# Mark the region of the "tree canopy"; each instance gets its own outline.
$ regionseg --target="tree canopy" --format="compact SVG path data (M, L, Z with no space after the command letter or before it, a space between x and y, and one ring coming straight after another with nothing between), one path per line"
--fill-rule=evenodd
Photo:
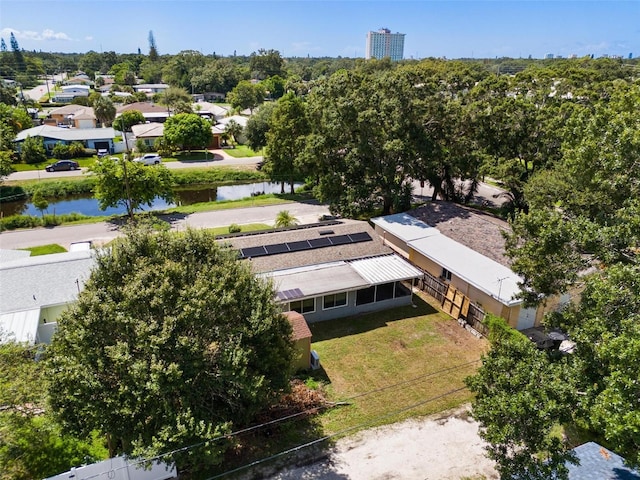
M176 115L169 117L164 124L164 139L178 150L186 150L191 151L192 149L205 148L211 143L213 135L211 129L211 124L205 119L194 113L181 113Z
M100 160L91 169L96 178L96 184L94 194L99 204L99 208L103 210L109 207L114 207L121 205L125 206L129 217L133 218L134 212L144 206L150 207L158 196L168 202L173 201L172 178L170 172L163 165L157 165L150 167L145 166L141 163L108 157Z
M247 423L261 409L270 404L288 385L292 362L291 327L275 303L272 285L252 273L248 264L239 260L234 251L217 243L213 234L203 231L152 233L143 228L130 231L127 236L97 257L97 264L76 303L59 321L47 364L50 377L49 401L58 418L73 432L82 433L95 429L107 437L111 455L122 453L149 456L209 440ZM226 443L211 442L172 456L181 471L219 462Z

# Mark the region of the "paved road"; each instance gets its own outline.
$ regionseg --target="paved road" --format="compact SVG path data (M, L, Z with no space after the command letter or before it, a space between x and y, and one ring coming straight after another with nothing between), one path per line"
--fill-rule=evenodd
M293 203L289 204L203 212L186 215L177 214L164 217L174 230L183 230L189 227L197 228L225 226L235 223L239 224L258 223L273 224L277 213L282 210L287 210L302 223L312 223L317 221L320 216L329 213L327 206L312 203ZM7 249L14 249L54 243L61 245L67 249L72 242L89 241L100 243L107 242L122 234L120 226L109 222L72 226L63 226L16 231L9 231L0 233L0 248Z
M214 150L208 155L208 159L184 161L166 162L162 164L170 169L213 167L221 167L255 165L259 162L263 161L263 157L259 156L238 158L231 157L222 150ZM18 172L13 173L7 177L7 181L46 179L60 177L80 176L87 172L86 168L74 171L54 172L47 172L43 169L37 170Z

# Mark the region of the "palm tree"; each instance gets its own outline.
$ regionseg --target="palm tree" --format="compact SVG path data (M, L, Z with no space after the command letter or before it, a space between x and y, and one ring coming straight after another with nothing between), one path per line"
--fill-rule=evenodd
M112 102L108 98L104 97L99 97L95 102L93 106L96 117L103 127L106 126L111 125L115 118L116 114L116 109Z
M299 222L297 218L292 215L288 210L283 210L278 213L276 217L275 224L275 228L288 227L298 225Z

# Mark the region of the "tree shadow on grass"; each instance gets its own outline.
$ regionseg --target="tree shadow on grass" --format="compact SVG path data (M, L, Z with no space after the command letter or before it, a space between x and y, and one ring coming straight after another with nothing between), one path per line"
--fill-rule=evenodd
M413 300L413 304L396 308L325 321L310 323L309 327L312 333L313 342L316 342L358 334L380 328L386 327L388 323L418 316L423 316L438 313L437 310L419 297L414 295Z

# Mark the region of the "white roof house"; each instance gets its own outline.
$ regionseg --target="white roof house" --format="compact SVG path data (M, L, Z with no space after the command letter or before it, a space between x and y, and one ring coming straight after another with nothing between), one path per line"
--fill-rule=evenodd
M67 128L63 128L47 125L39 126L20 131L15 138L14 141L18 142L23 141L28 137L41 137L70 142L75 141L100 140L111 140L116 137L116 131L112 128L85 128L79 129Z
M233 116L221 118L222 119L218 120L218 125L222 125L226 126L229 122L233 120L234 121L243 127L246 127L248 121L248 117L239 115L233 115Z
M444 235L437 229L405 213L391 215L372 219L373 224L406 243L410 248L448 270L471 285L507 306L514 306L523 302L515 297L520 293L519 283L523 280L509 268Z
M157 461L149 463L119 456L110 459L88 465L72 468L70 471L46 478L46 480L88 480L92 479L129 480L165 480L177 478L177 473L175 465Z
M3 333L17 340L32 343L39 341L47 341L55 327L56 317L70 304L76 300L95 263L95 259L92 251L79 251L22 258L0 263L0 323ZM43 328L48 331L43 333Z

